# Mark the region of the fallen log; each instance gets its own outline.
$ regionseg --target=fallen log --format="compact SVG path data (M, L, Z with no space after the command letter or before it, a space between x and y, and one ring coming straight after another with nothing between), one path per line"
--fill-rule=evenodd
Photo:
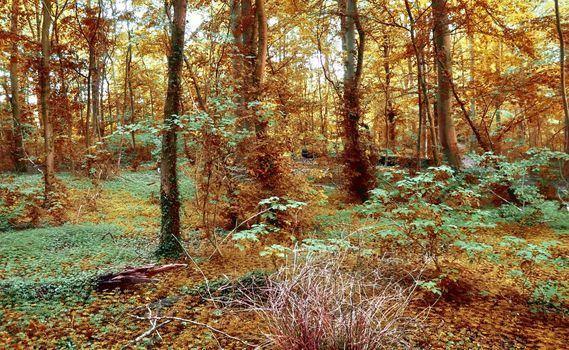
M99 277L97 284L97 290L101 291L118 288L122 290L131 288L138 284L153 283L158 282L158 279L152 278L154 276L160 273L184 267L187 267L187 264L172 264L160 265L152 264L139 267L135 267L127 266L122 272L107 274Z

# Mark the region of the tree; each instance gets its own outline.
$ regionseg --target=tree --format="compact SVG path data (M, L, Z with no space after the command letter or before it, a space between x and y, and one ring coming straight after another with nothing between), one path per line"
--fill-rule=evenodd
M554 0L555 2L556 26L559 38L560 56L560 93L562 98L565 124L564 127L565 138L564 139L564 151L569 154L569 108L567 96L566 92L565 73L565 46L563 30L562 31L561 23L559 5L559 0Z
M345 174L349 192L353 199L364 201L368 199L368 191L375 187L375 179L370 159L363 144L360 133L360 125L362 117L360 85L362 74L364 55L365 34L358 13L357 0L342 0L338 1L341 23L342 44L344 55L344 75L342 117L342 122L344 137L344 147L343 158L346 165ZM356 41L356 28L359 36Z
M428 86L426 79L426 64L424 51L424 45L420 45L417 39L416 25L416 21L413 15L409 1L405 0L405 7L409 22L409 33L417 66L417 72L419 104L419 122L417 142L417 155L418 161L417 163L420 167L420 162L422 151L422 139L424 126L428 125L432 154L434 163L438 165L440 162L439 157L439 153L437 149L438 144L435 129L434 119L430 109L430 102Z
M162 139L162 148L160 169L161 173L160 192L161 218L161 229L160 242L157 252L157 256L179 256L183 250L178 240L180 236L180 205L177 174L177 123L181 109L181 77L184 55L184 42L187 2L186 0L173 0L174 12L170 27L171 32L170 51L168 58L168 73L167 90L164 108L164 129Z
M43 123L44 149L44 194L46 206L50 206L50 197L54 190L55 176L55 165L54 160L55 156L54 141L53 124L49 106L50 92L50 58L51 50L50 39L51 17L51 0L42 0L42 16L41 43L42 53L39 71L39 78L41 113Z
M26 168L24 159L25 155L24 151L22 129L21 104L18 66L19 54L19 50L17 40L14 40L11 46L10 61L9 67L11 96L10 100L12 110L13 134L13 146L12 155L15 165L15 170L18 172L24 172ZM19 35L19 27L18 23L20 10L19 5L19 0L12 0L11 17L11 31L14 36Z
M231 66L235 85L237 86L236 113L239 119L238 128L249 136L239 143L237 154L237 160L262 188L264 192L270 192L275 195L274 191L284 183L283 175L287 173L281 161L277 143L269 134L269 120L262 110L261 102L265 91L265 73L268 55L268 30L267 17L265 9L265 0L236 0L231 3L230 10L230 28L232 32L234 45Z
M92 134L97 141L101 141L103 132L102 127L100 106L101 104L101 82L102 64L101 59L106 39L106 20L103 16L103 7L102 0L98 0L98 6L94 7L91 6L91 0L88 0L85 10L85 15L81 20L79 17L79 10L76 2L75 12L78 28L87 45L88 54L87 93L87 109L85 127L85 138L86 148L91 145L89 126L89 122L92 121Z
M440 141L445 158L453 168L459 169L461 165L460 153L458 149L456 133L450 107L451 106L452 70L451 41L451 34L449 28L449 21L447 5L447 0L433 0L432 5L434 28L434 34L436 65L437 69L437 113Z

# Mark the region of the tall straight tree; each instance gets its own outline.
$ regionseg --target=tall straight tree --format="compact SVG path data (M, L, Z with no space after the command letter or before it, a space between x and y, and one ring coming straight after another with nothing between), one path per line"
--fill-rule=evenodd
M168 76L167 91L164 108L164 130L162 138L161 164L160 168L161 172L160 200L161 206L161 231L160 242L157 252L157 256L168 257L177 257L184 251L178 241L180 234L180 205L177 174L177 121L181 108L181 76L184 54L184 40L187 4L187 0L173 0L174 15L171 24L171 33L170 52L168 56Z
M42 53L39 71L40 102L41 110L41 115L43 122L44 150L45 157L44 162L45 167L44 172L44 188L45 204L49 207L51 194L54 190L55 175L54 174L55 167L54 160L54 142L52 117L49 109L50 89L50 61L51 47L50 43L51 21L51 0L42 0L42 7L41 47Z
M344 55L343 117L344 147L343 159L344 158L348 191L355 200L364 201L368 199L368 191L374 188L375 184L373 170L369 157L362 142L359 128L362 115L360 102L361 98L360 84L362 73L364 54L365 33L361 24L357 6L357 0L339 0L339 12L341 20L341 28L342 44ZM356 40L356 28L358 35Z
M20 90L18 66L19 52L17 39L14 39L11 48L9 69L10 77L10 83L11 97L10 99L12 111L13 131L13 144L12 155L17 173L18 172L24 172L26 168L24 159L25 155L24 152L22 130ZM12 36L17 37L19 34L19 27L18 23L20 10L19 5L19 0L12 0L11 27Z
M565 49L564 36L561 24L559 4L559 0L555 0L556 26L559 38L560 46L560 92L562 98L565 122L564 127L564 151L569 154L569 109L567 96L566 91L565 74Z
M409 22L409 32L417 66L418 93L419 107L419 124L418 131L417 154L417 163L420 167L420 160L422 156L422 149L423 127L429 130L428 134L430 138L433 160L436 165L440 164L439 155L437 144L438 144L435 130L434 119L431 113L428 86L426 78L426 66L424 50L425 49L423 44L420 45L417 38L416 24L416 20L413 14L409 0L404 0ZM427 155L427 144L425 141L425 147L424 151Z
M460 155L457 143L457 138L453 120L450 108L452 95L452 67L451 44L451 34L449 28L449 21L447 5L447 0L433 0L432 5L434 28L435 53L437 70L437 113L440 141L443 153L446 159L453 168L459 169L461 165Z

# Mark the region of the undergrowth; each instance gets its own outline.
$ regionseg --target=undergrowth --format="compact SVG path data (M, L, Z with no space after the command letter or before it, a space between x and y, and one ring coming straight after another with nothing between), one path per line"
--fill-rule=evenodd
M87 298L97 277L105 273L122 269L126 265L136 265L151 261L152 243L145 239L126 238L117 226L100 224L83 224L81 225L65 225L58 227L5 232L0 237L0 275L3 279L0 284L1 304L6 305L22 306L27 303L35 303L59 298L75 300L79 297Z

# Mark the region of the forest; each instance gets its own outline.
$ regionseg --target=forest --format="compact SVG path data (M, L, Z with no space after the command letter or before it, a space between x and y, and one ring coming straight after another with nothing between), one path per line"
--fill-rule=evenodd
M193 349L373 350L386 349L569 349L569 114L566 47L569 43L569 0L0 0L0 349Z

